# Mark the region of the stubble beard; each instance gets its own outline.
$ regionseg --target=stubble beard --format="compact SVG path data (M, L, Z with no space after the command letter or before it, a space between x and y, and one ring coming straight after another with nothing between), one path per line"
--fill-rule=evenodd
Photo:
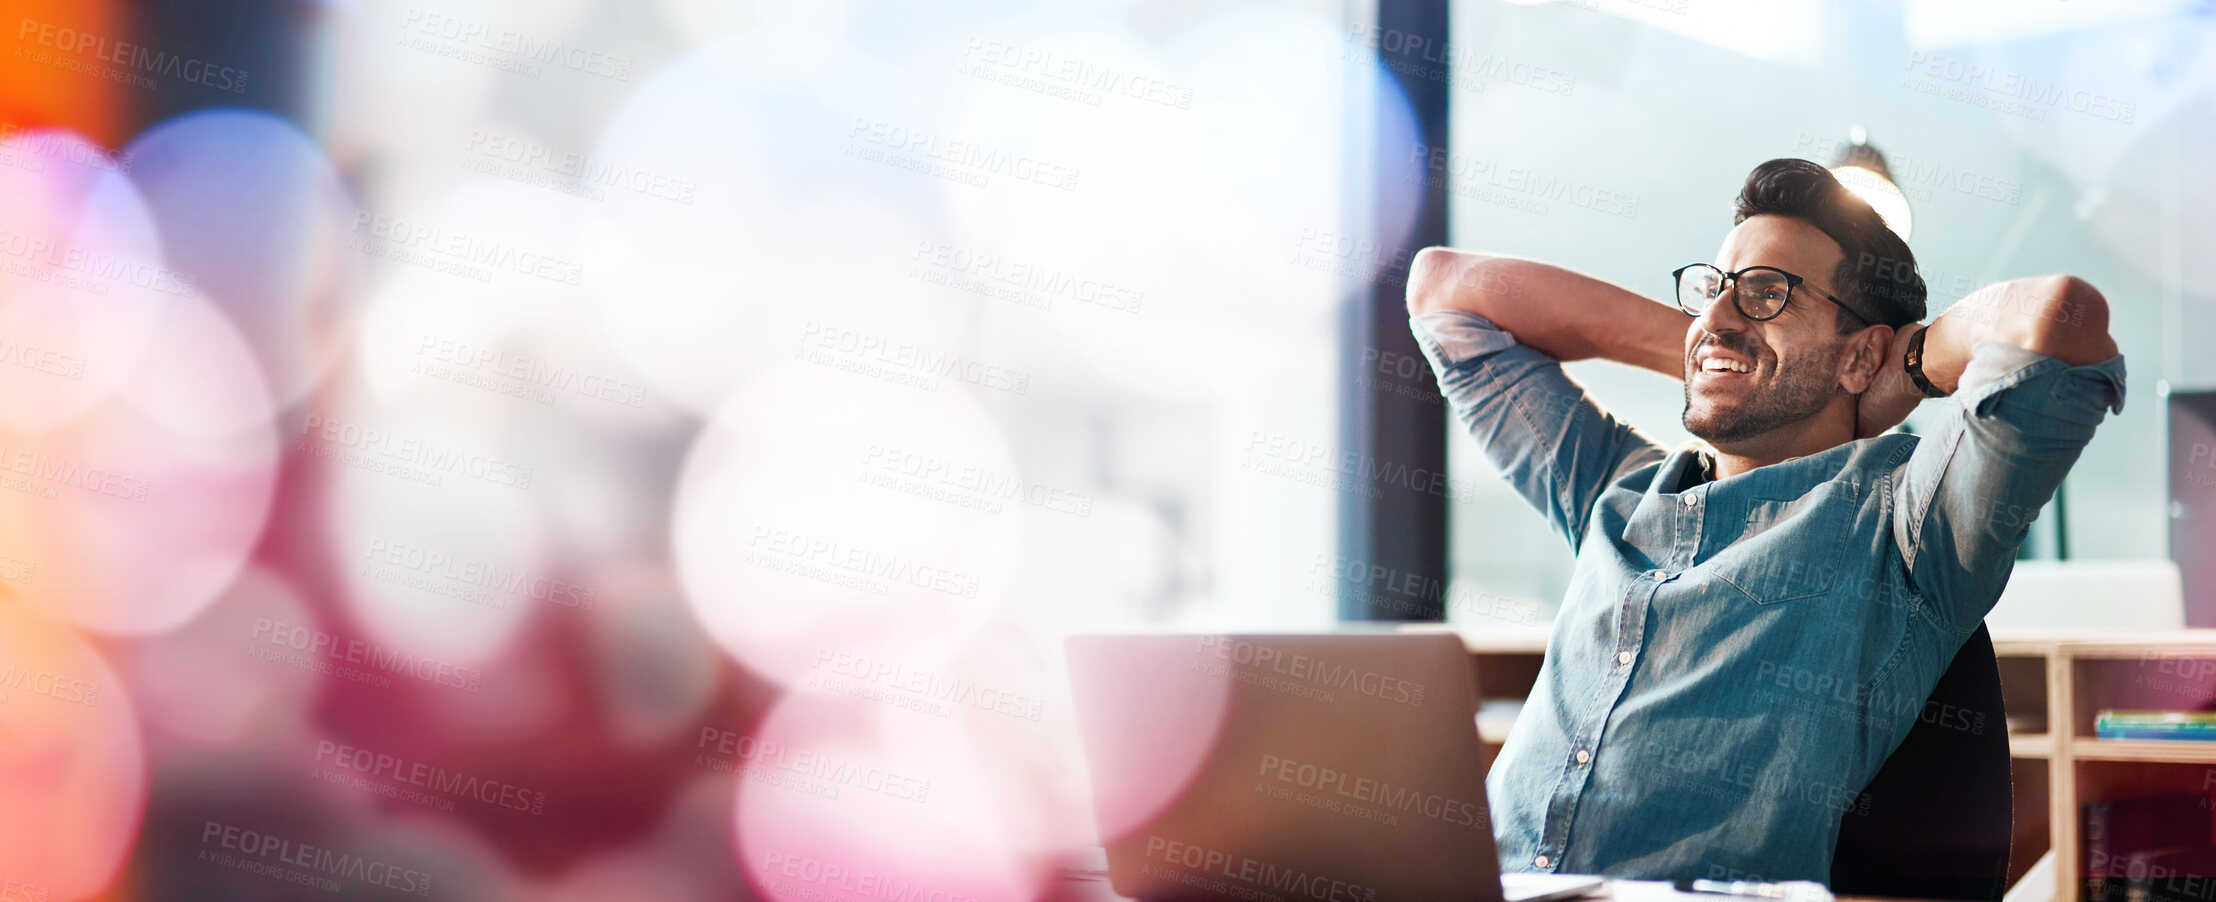
M1714 445L1741 442L1807 420L1820 412L1842 390L1831 377L1844 346L1820 356L1802 356L1791 362L1779 361L1772 384L1767 389L1748 395L1738 404L1720 407L1712 402L1697 408L1690 377L1686 382L1683 424L1690 433Z

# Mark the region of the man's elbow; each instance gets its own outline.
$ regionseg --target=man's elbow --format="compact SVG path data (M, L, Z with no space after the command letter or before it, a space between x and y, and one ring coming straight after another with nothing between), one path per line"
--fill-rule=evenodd
M1475 288L1483 287L1470 277L1489 259L1486 255L1442 246L1422 248L1412 259L1407 283L1406 304L1410 316L1446 309L1471 309L1480 299Z
M1441 273L1453 265L1454 250L1442 246L1423 247L1412 259L1406 285L1406 304L1411 317L1445 307L1445 298L1439 297L1443 292Z
M2096 363L2114 356L2118 352L2109 331L2109 308L2104 296L2088 282L2074 275L2057 274L2037 279L2039 301L2024 324L2028 328L2022 344L2028 349L2076 365Z

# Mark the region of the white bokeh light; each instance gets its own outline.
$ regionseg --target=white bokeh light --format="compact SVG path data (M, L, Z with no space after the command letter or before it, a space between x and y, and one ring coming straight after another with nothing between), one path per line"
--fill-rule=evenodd
M898 115L929 123L928 108L897 72L853 50L833 47L811 56L758 36L728 39L695 51L659 70L614 112L592 152L597 159L663 178L683 199L630 192L610 194L589 240L589 286L615 348L662 394L696 413L712 413L734 386L769 362L790 356L795 322L841 311L898 317L918 328L944 321L931 287L904 277L902 264L924 238L916 223L932 214L932 180L917 173L858 160L844 151L855 125Z
M841 366L878 367L883 376L919 375L859 352L842 352L835 337L811 359L794 361L752 382L712 421L689 455L674 502L672 545L693 612L727 654L769 679L793 686L834 651L921 663L947 656L1001 604L1020 546L1026 512L1016 468L996 425L958 381L933 376L930 390L847 371ZM1014 485L1018 498L1000 495Z
M362 396L318 410L287 442L321 460L331 487L327 539L354 615L376 640L425 656L457 663L481 662L502 650L529 617L581 610L591 588L547 572L546 538L528 489L539 478L531 463L504 442L515 401L493 392L459 391L421 396L387 405Z

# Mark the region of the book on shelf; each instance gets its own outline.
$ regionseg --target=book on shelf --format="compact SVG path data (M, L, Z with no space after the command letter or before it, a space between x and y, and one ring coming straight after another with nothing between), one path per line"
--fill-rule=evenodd
M2131 876L2125 877L2123 902L2207 902L2216 897L2216 847L2203 846L2196 848L2177 848L2146 852L2133 856L2127 869Z
M2151 711L2110 709L2098 712L2095 722L2095 736L2100 739L2132 739L2216 741L2216 712Z
M2127 879L2133 876L2134 858L2152 853L2203 848L2212 844L2211 800L2207 794L2175 794L2146 798L2099 801L2083 805L2083 899L2087 902L2127 902Z

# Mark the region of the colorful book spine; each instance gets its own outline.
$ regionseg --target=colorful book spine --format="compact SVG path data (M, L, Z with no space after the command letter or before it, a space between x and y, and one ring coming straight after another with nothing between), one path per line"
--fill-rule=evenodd
M2103 739L2135 739L2216 741L2216 712L2182 712L2127 710L2103 710L2096 716L2095 727L2096 737Z
M2202 730L2183 731L2158 729L2130 728L2101 728L2096 730L2096 738L2103 739L2137 740L2188 741L2216 741L2216 731Z

